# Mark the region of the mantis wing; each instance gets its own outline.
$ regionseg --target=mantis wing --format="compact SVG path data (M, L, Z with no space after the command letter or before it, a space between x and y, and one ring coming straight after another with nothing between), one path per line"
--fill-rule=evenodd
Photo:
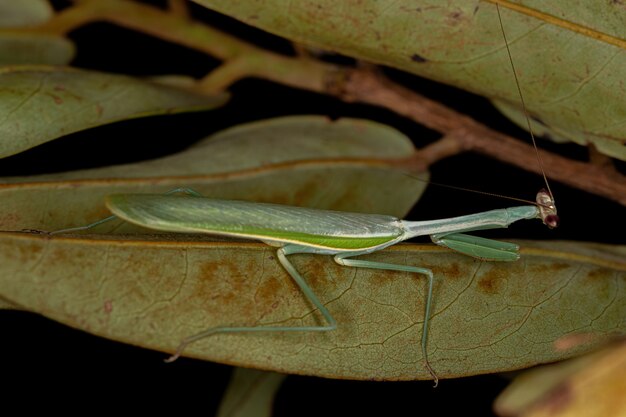
M118 194L107 197L107 206L116 215L129 222L153 229L174 232L206 233L257 239L265 241L284 243L295 243L307 246L344 250L356 250L382 246L397 239L404 234L404 229L398 219L393 216L332 211L262 203L193 197L141 194Z

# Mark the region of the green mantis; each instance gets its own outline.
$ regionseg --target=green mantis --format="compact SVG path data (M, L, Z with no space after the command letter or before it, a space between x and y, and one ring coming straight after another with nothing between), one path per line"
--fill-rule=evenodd
M558 219L551 195L543 189L537 195L537 204L495 210L453 218L424 221L407 221L384 215L340 212L271 204L203 198L190 189L176 189L166 195L134 194L119 194L108 196L106 203L113 216L80 228L58 231L54 233L88 229L116 217L150 229L173 232L202 233L259 240L277 248L277 258L308 300L322 315L326 323L318 326L287 327L261 326L255 327L235 326L213 327L184 339L173 356L167 360L172 361L181 355L188 344L217 333L268 332L325 332L335 330L339 324L287 257L296 254L334 255L334 261L343 266L409 272L425 276L428 280L428 290L426 294L421 343L424 365L437 385L438 379L428 360L428 333L435 277L432 271L426 268L377 262L352 258L371 253L414 237L428 235L437 244L476 258L493 261L513 261L519 258L518 245L468 235L464 232L506 227L519 220L540 219L550 228L558 226ZM171 195L179 192L191 194L187 197Z

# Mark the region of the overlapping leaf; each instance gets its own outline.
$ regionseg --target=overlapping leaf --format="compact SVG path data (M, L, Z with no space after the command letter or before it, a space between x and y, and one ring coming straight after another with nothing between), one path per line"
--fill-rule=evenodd
M314 325L322 320L276 260L274 249L260 243L214 242L198 236L144 239L57 237L3 232L0 238L0 296L67 324L109 338L172 353L182 338L215 325ZM523 258L517 263L486 263L430 246L402 245L367 256L373 260L432 268L436 282L428 348L431 363L440 377L453 377L521 368L570 356L584 351L626 329L626 264L578 243L578 253L532 248L531 242L523 242ZM291 260L338 321L338 331L319 333L217 335L189 345L185 354L204 359L282 372L356 379L424 379L430 377L424 368L420 348L426 279L406 273L349 268L336 265L330 257L315 255L293 255ZM590 342L564 352L554 350L554 340L576 333L594 334Z
M282 0L243 1L193 0L198 3L268 31L305 44L397 68L457 86L496 100L500 107L526 128L525 118L519 118L519 98L494 5L487 1L417 2L383 2L372 0L351 3L322 0L290 2L287 8ZM584 2L571 3L515 1L521 11L515 12L502 5L503 22L528 109L540 128L557 140L568 140L583 144L593 143L602 153L626 160L626 103L623 99L626 93L622 75L626 72L626 54L623 49L626 29L623 18L623 6L614 2L600 4Z
M17 178L5 178L0 186L0 230L40 229L53 230L84 225L109 215L102 202L107 194L125 192L144 192L162 193L181 186L191 188L207 196L226 199L241 199L349 211L390 214L403 218L419 197L427 184L395 167L393 161L412 156L415 150L407 137L392 128L365 120L343 119L333 122L320 116L294 116L252 123L223 131L178 154L152 161L52 175ZM98 232L109 231L118 224L99 227ZM115 230L128 233L129 228Z
M0 157L10 156L63 135L96 126L132 118L168 113L209 109L221 106L227 99L227 95L206 96L186 90L144 81L131 77L60 67L19 66L0 68Z

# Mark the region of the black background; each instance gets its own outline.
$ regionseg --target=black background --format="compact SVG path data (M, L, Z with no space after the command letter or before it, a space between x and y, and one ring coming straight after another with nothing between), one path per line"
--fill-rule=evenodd
M183 358L172 364L163 364L165 354L118 343L75 330L31 313L7 311L0 313L2 372L5 385L5 407L14 402L22 411L128 412L173 412L177 415L193 411L209 416L214 414L230 373L228 366ZM218 111L133 120L73 134L2 161L0 175L23 175L70 170L154 158L183 149L195 141L221 129L249 121L291 114L319 114L333 117L356 117L372 119L395 127L414 139L419 147L439 138L437 134L385 110L363 105L346 104L332 98L288 88L260 80L244 80L232 86L233 100ZM276 399L274 416L364 415L414 415L430 411L442 415L460 412L475 415L490 415L493 399L507 385L507 379L496 374L453 380L443 380L436 390L429 381L405 382L374 382L327 380L318 378L290 376ZM176 73L202 77L219 63L203 54L107 24L99 22L72 32L71 37L78 45L78 54L73 66L142 76ZM551 186L559 204L562 226L551 232L540 224L526 224L490 235L494 237L583 240L614 243L622 242L613 225L620 222L621 206L554 182ZM432 181L531 199L542 185L541 178L479 155L465 154L446 159L432 167ZM445 103L493 127L521 138L529 137L500 116L486 100L455 89L391 70L386 70L389 76L422 93ZM506 201L430 186L409 218L424 219L464 214L510 205ZM288 42L193 5L194 16L247 40L283 53L293 52ZM586 150L572 145L555 145L541 141L540 145L581 160L586 157ZM64 7L66 2L56 1L55 6ZM350 63L350 59L340 58L341 62Z

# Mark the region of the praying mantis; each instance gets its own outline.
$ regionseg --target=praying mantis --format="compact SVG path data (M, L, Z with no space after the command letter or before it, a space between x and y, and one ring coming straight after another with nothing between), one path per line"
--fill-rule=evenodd
M191 189L176 189L166 195L136 194L120 194L108 196L105 204L114 215L82 227L62 230L52 233L86 230L117 217L134 224L156 230L187 233L203 233L258 240L277 247L277 258L305 296L323 316L327 324L315 326L261 326L255 327L235 326L213 327L184 339L168 362L176 360L188 344L217 333L270 332L323 332L335 330L338 324L330 312L319 299L306 281L288 259L289 255L302 254L333 255L336 263L345 266L415 273L426 276L428 280L421 343L424 364L437 386L438 378L427 358L428 327L432 304L434 273L426 268L370 261L353 257L369 254L414 237L429 235L434 243L482 260L497 261L513 261L519 258L518 245L468 235L464 232L507 227L518 220L539 219L550 228L556 227L559 221L552 196L544 189L537 194L537 205L520 206L446 219L423 221L403 221L392 216L341 212L262 203L204 198ZM188 198L171 195L179 192L190 194Z

